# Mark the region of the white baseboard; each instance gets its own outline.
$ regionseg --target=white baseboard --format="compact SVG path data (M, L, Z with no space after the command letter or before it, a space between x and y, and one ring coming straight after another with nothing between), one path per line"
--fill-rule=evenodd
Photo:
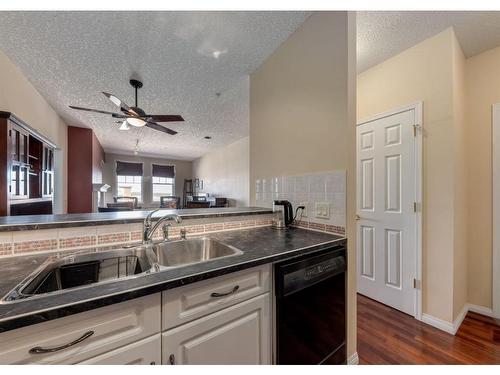
M350 356L347 360L347 365L358 365L359 363L359 357L357 352L354 353L354 354Z
M451 334L455 335L466 316L469 309L469 307L467 303L463 308L462 310L454 321L453 324L453 333Z
M435 317L428 314L422 314L422 321L427 324L428 324L453 335L455 335L466 316L469 311L473 312L490 317L493 317L493 309L485 307L471 304L466 304L463 309L454 321L453 323L446 321L440 319Z
M428 314L423 313L422 315L422 319L421 321L434 327L451 334L453 335L455 334L453 324L450 322L440 319Z
M468 304L468 311L469 311L480 314L486 316L490 317L494 317L494 314L492 308L489 308L482 306L470 304Z

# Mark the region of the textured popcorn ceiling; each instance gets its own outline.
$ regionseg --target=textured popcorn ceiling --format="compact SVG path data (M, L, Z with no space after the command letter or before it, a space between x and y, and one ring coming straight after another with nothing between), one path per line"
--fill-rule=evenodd
M137 138L141 155L194 159L213 149L227 144L248 135L249 119L249 75L308 17L308 12L0 12L0 47L19 68L69 125L92 127L106 151L132 154ZM186 122L164 124L179 132L175 137L142 127L123 132L110 116L75 111L66 106L73 105L112 111L117 109L100 91L110 92L133 106L133 90L128 81L132 75L144 81L144 86L139 92L139 106L149 113L182 115ZM202 139L207 135L212 136L211 140Z
M496 11L484 12L472 11L466 12L458 11L428 12L420 11L416 12L402 11L389 12L385 11L366 11L357 13L357 65L359 73L442 31L452 25L466 57L470 57L500 45L500 12Z

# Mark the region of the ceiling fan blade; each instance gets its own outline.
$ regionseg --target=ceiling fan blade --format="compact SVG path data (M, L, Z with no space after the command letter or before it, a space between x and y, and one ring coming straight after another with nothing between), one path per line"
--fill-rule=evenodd
M115 117L127 117L121 114L105 111L87 108L82 107L72 106L70 105L69 107L76 110L80 110L85 111L97 113L113 115L111 116Z
M121 111L127 114L130 114L134 116L138 116L138 114L133 110L124 102L120 99L114 95L109 93L103 92L102 92L105 96L111 100L115 105L119 107Z
M162 126L154 122L152 122L148 121L145 126L155 130L163 132L168 134L173 135L177 134L177 132L173 130Z
M183 117L179 115L147 115L143 116L146 117L151 120L155 122L179 122L184 121Z

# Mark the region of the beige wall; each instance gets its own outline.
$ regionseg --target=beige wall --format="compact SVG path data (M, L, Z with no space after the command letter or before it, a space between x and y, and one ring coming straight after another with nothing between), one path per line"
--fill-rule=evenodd
M491 105L500 102L500 46L466 60L466 68L467 130L466 134L468 151L467 155L468 203L468 236L467 240L468 248L468 268L470 276L468 280L468 298L470 303L491 308L492 304L492 162Z
M5 54L0 49L0 79L1 83L0 98L0 110L11 112L35 129L58 146L55 156L55 186L54 209L58 213L66 212L67 202L66 180L67 162L67 126L47 102L24 76L17 66L15 66Z
M143 162L143 183L142 188L143 202L142 207L158 206L160 203L152 203L152 164L175 165L175 194L182 199L183 193L183 185L184 179L192 179L192 161L173 160L157 158L151 158L129 155L122 155L105 153L105 163L102 170L103 183L110 185L111 187L106 195L106 202L112 202L117 193L116 174L116 161Z
M204 184L204 192L210 193L211 196L228 198L230 202L230 206L242 207L250 205L249 196L249 137L246 137L231 144L213 151L197 159L193 163L193 177L202 179Z
M357 98L357 113L359 121L383 112L418 101L423 101L423 125L424 129L423 156L423 312L450 322L454 319L454 300L453 287L459 280L454 280L455 230L463 223L459 220L455 220L455 202L458 197L455 187L455 182L462 182L461 177L456 179L455 156L460 155L459 144L455 140L455 116L459 116L454 104L459 102L460 98L453 95L454 80L459 80L460 61L453 30L448 29L358 75Z
M339 169L347 169L347 231L349 243L348 320L348 354L353 354L356 350L355 244L354 217L354 202L355 182L355 20L354 14L346 12L316 12L270 56L250 77L250 193L252 204L255 200L255 180L260 178Z
M454 140L454 156L455 154L454 167L455 180L454 189L454 257L453 262L454 268L453 273L454 277L453 292L453 319L456 319L462 311L467 302L467 283L468 279L467 258L467 188L468 184L465 165L466 165L466 121L465 114L466 110L465 89L465 57L459 44L457 39L454 35L452 38L452 68L453 88L452 92L453 98Z

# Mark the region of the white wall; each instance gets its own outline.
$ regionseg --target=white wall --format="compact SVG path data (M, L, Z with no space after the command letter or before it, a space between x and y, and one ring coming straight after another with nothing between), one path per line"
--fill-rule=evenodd
M112 154L105 153L105 162L103 166L102 173L103 183L110 185L111 189L106 194L106 202L113 202L113 196L117 196L116 171L116 161L135 162L139 162L143 163L143 181L142 190L143 200L142 207L154 206L158 206L158 203L152 203L152 164L175 165L175 195L182 198L183 194L183 185L184 179L192 179L192 161L186 161L155 158L149 158L137 156Z
M230 206L242 207L250 205L249 188L249 137L246 137L231 144L211 152L199 158L193 162L193 177L203 180L204 186L203 191L215 197L227 197L230 201Z
M67 168L67 126L49 104L25 77L19 68L11 62L9 58L0 50L0 79L1 83L0 96L0 110L13 113L19 118L57 145L58 149L55 154L55 176L54 209L54 213L62 213L66 212L67 204L66 174Z
M250 76L250 177L251 199L254 203L256 196L256 181L277 176L301 175L330 170L346 170L347 182L347 224L348 250L348 357L356 352L356 307L355 198L356 184L355 141L356 65L355 14L351 12L315 12Z
M467 263L469 276L468 281L468 302L488 308L492 308L492 270L492 244L493 232L499 228L493 228L492 217L492 197L493 193L492 168L492 133L491 106L500 102L500 46L470 58L466 62L466 118L467 161L466 165L468 186L467 235L468 256Z
M384 112L419 101L423 101L423 260L422 268L423 272L422 288L423 312L451 323L465 305L466 265L464 208L465 204L466 183L463 171L464 149L463 134L464 130L463 115L464 58L456 39L453 29L450 28L359 74L357 82L357 106L358 122Z

